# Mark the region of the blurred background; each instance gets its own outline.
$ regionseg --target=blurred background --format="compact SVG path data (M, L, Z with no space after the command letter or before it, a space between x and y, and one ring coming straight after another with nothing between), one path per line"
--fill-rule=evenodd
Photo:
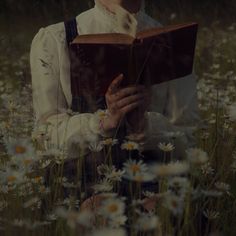
M221 71L224 73L235 68L234 51L235 47L236 11L236 0L230 0L146 0L146 12L153 17L165 25L170 24L180 23L188 21L195 21L199 23L199 30L195 62L195 70L197 75L201 78L204 73L212 73L212 65L221 63ZM26 0L0 0L0 27L1 31L0 38L0 63L2 70L0 80L12 80L14 84L16 81L20 82L30 81L29 66L28 60L30 47L33 36L38 32L39 28L71 18L77 15L83 11L94 6L94 0L36 0L32 1Z

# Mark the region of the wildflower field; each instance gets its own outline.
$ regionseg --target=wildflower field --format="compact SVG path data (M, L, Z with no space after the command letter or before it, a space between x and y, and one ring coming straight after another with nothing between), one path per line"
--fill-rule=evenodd
M135 236L177 235L206 236L236 235L236 127L235 123L236 119L236 21L231 20L230 16L217 15L213 10L221 6L213 6L209 13L213 17L217 16L223 17L209 21L210 16L201 15L201 8L191 16L191 9L180 11L171 6L164 12L154 4L155 8L148 8L152 16L166 23L194 20L200 23L195 60L195 71L198 81L198 87L199 111L201 115L201 122L196 125L195 135L196 139L196 147L187 149L181 161L172 160L171 155L175 148L175 139L180 133L171 133L173 142L156 144L162 155L169 158L170 162L147 166L138 151L139 147L137 143L125 140L105 139L98 143L91 143L90 150L95 159L99 153L108 156L105 163L94 167L97 182L91 187L102 200L100 206L92 211L87 209L81 209L81 204L85 199L86 183L81 182L81 160L77 163L78 176L71 181L70 177L64 175L64 168L66 164L67 155L66 151L53 147L45 149L51 145L45 132L34 132L34 118L33 114L31 82L29 64L29 48L33 36L42 24L40 20L35 20L35 26L26 19L18 29L17 22L9 19L9 28L7 17L1 17L0 51L0 235L43 235L120 236L130 235ZM124 151L128 154L136 150L138 158L128 158L120 170L111 164L110 149L119 144ZM142 191L142 185L149 180L158 183L153 191ZM120 182L126 180L128 197L124 197L119 194ZM48 18L47 23L52 23L54 19Z

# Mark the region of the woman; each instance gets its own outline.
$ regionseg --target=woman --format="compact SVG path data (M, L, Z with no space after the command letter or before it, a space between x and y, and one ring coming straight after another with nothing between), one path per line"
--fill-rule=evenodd
M175 155L177 158L183 155L184 150L187 146L192 145L192 131L198 119L196 92L196 83L194 75L190 75L180 79L158 85L152 87L152 94L149 113L145 109L148 95L142 86L134 86L120 89L119 85L123 78L121 75L114 79L108 89L106 94L107 116L102 119L97 114L89 113L71 113L69 110L72 104L72 97L70 79L70 62L64 24L60 23L40 29L32 42L30 60L31 58L31 64L34 108L36 117L36 131L41 129L46 126L46 132L49 138L49 146L54 145L60 148L66 148L69 158L78 158L78 152L89 153L88 147L90 143L98 141L106 137L111 137L122 119L125 117L129 127L128 134L137 141L142 143L142 150L157 149L157 144L161 141L169 142L169 133L180 131L183 135L177 138L176 144ZM140 0L95 0L95 7L80 14L76 18L77 28L79 35L86 34L120 32L133 34L133 32L159 26L159 23L147 15L141 7L143 2ZM139 133L135 135L137 125L134 121L137 113L141 114L139 118ZM121 19L122 15L119 15L120 9L125 10L130 17ZM124 22L130 27L126 27L127 32L120 26L119 22Z

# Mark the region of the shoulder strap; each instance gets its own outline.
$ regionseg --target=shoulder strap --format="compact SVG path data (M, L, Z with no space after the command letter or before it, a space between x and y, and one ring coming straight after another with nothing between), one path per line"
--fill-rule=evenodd
M66 35L67 44L69 45L78 34L77 25L76 18L72 19L68 21L64 22Z

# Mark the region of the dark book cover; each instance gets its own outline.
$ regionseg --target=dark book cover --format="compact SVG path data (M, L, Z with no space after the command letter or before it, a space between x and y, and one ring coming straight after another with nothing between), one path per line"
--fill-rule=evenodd
M192 73L198 24L194 23L184 24L150 29L137 34L136 38L123 34L116 33L83 35L79 36L71 43L70 48L72 78L72 90L76 96L85 96L89 93L92 97L103 96L111 82L118 74L123 73L125 78L122 85L125 86L132 84L144 84L148 86L168 81L182 77Z

